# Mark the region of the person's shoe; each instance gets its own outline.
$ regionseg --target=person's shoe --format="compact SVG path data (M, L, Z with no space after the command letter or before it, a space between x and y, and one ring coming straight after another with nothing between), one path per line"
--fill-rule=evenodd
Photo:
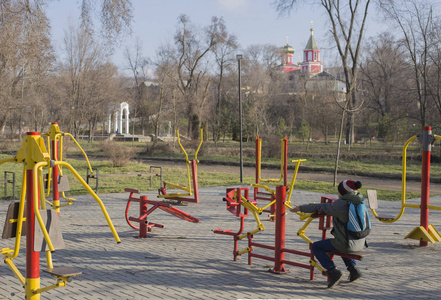
M326 272L329 278L328 288L331 288L338 284L338 283L343 276L343 273L339 270L336 268L334 268L327 271Z
M352 282L362 277L362 275L359 271L359 270L354 267L356 266L352 266L347 268L350 273L348 278L350 282Z

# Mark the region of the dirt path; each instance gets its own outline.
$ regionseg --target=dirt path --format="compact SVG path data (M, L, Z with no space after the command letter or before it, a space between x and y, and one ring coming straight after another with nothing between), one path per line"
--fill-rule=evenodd
M339 175L338 180L339 181L346 179L360 180L364 186L374 189L384 189L401 191L401 180L387 179L350 175ZM238 178L240 177L240 168L237 166L232 166L200 163L198 166L198 170L213 172L220 172L233 174L237 174ZM296 179L303 180L311 180L332 183L333 181L333 173L302 172L301 168ZM143 161L150 165L162 166L162 167L185 168L185 163L180 163L168 161L148 161ZM406 183L406 190L412 192L421 192L421 182L419 181L408 180ZM280 175L280 169L262 169L262 178L278 178ZM441 194L441 184L436 184L432 183L430 187L430 194ZM255 167L244 167L243 172L243 176L255 176Z

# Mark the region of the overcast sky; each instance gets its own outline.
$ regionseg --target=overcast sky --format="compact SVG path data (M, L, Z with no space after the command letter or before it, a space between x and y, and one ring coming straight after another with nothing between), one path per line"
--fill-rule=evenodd
M155 52L162 43L171 42L177 26L177 19L180 14L187 14L193 23L204 27L209 24L212 16L223 17L229 32L237 36L240 46L244 49L250 45L257 44L270 44L282 47L286 44L287 38L290 45L297 49L294 55L295 61L302 56L302 52L310 36L311 21L313 22L314 34L318 46L322 51L322 60L327 60L326 49L333 45L325 35L329 31L324 10L320 7L307 4L300 5L297 9L293 10L289 16L280 17L271 4L273 0L133 0L134 19L132 36L125 37L113 56L112 60L122 71L126 66L122 50L127 46L133 46L137 37L142 43L144 56L153 57ZM79 19L79 4L77 0L62 0L51 2L48 7L48 16L51 21L53 45L59 54L63 46L63 36L68 27L69 19L76 21ZM378 26L378 22L371 22L368 26L368 34L371 35L384 29ZM374 8L370 13L375 14Z

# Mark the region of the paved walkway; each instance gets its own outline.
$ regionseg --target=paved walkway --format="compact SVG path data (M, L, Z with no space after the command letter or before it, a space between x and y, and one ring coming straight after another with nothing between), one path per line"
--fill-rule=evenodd
M419 223L419 213L417 209L408 208L402 218L394 224L384 224L373 220L373 231L369 237L369 257L359 264L364 277L352 284L345 280L333 290L326 289L326 278L317 273L315 281L309 281L309 270L289 266L290 274L276 275L266 271L274 265L269 261L253 258L253 265L248 265L246 255L240 257L238 261L232 261L233 242L230 236L214 234L212 230L217 228L238 230L239 220L226 210L222 199L225 195L225 187L200 189L201 200L199 204L192 203L178 208L200 219L201 223L190 223L159 210L150 215L149 221L166 225L163 229L155 228L148 239L136 239L137 231L127 225L123 214L129 193L100 195L123 243L116 244L96 202L89 196L79 196L73 205L62 208L60 219L66 248L53 253L54 266L70 266L84 272L65 287L55 289L42 294L41 299L211 299L416 299L434 299L439 293L438 284L441 280L439 269L439 260L441 256L441 246L437 244L422 248L418 247L418 241L403 238ZM0 299L24 299L24 291L6 264L0 264ZM296 215L289 213L287 217L287 229L286 246L291 249L306 250L308 245L295 234L303 223ZM261 215L266 231L255 235L255 241L274 246L274 223L268 221L267 215ZM310 192L294 191L292 201L301 204L320 200L320 194ZM381 213L397 214L400 203L379 201ZM22 251L14 263L24 275L25 248L22 244ZM441 229L441 216L439 212L430 211L430 221L436 227ZM320 239L316 221L309 228L307 235L314 240ZM8 201L0 201L0 224L4 224ZM41 272L41 287L55 283L55 279ZM287 259L308 264L308 258L287 254ZM0 240L0 248L13 247L13 240ZM250 216L245 225L247 231L255 228L255 223ZM441 205L441 197L431 197L431 204ZM153 192L143 193L153 200L157 198ZM138 210L134 203L131 215L137 216ZM241 242L239 248L246 248L246 241ZM342 261L337 257L337 265L343 267ZM41 269L46 262L42 255ZM419 200L409 200L415 204Z

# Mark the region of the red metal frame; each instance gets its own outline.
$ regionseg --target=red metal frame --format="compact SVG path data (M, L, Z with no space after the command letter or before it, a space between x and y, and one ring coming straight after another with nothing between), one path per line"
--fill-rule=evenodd
M201 222L197 219L184 212L174 207L168 203L150 200L147 199L147 196L141 196L138 198L133 197L133 194L138 194L140 191L132 189L126 188L125 191L130 193L127 203L125 213L126 220L129 226L137 230L139 230L139 234L137 238L147 238L147 232L151 232L152 227L164 228L164 225L156 223L150 222L147 219L148 215L150 214L158 208L171 214L177 217L191 222L196 223ZM128 217L130 205L132 201L140 203L139 210L140 217ZM139 223L139 226L136 226L131 223L131 221ZM148 210L148 204L153 205Z
M252 265L252 258L254 257L275 262L274 263L274 268L269 271L271 272L281 274L289 272L285 267L285 264L297 267L305 268L310 270L310 279L314 280L314 267L309 264L300 263L288 260L285 259L285 253L289 253L306 257L313 258L313 255L311 251L307 252L285 248L285 223L286 207L284 204L286 196L286 186L276 186L276 205L275 203L276 210L275 218L276 222L275 231L275 246L271 246L258 243L252 241L253 235L248 235L248 246L250 250L248 253L248 264ZM262 248L272 250L274 250L274 257L266 256L254 253L255 248Z
M309 262L315 260L314 255L311 250L311 245L309 245L309 251L303 251L285 248L285 238L286 222L285 218L286 212L286 207L284 204L286 196L286 186L276 186L276 207L275 218L276 222L275 229L275 242L274 246L255 242L253 240L253 234L247 233L248 245L248 264L251 265L253 257L274 262L274 268L268 271L279 274L289 273L285 265L304 268L310 270L310 280L314 280L314 275L315 267L309 263L309 264L292 261L285 258L286 253L307 257L309 258ZM229 235L233 236L234 240L234 247L233 254L234 260L237 260L238 252L238 244L239 236L243 235L244 217L248 216L248 212L246 208L241 212L241 205L238 195L235 199L233 194L248 196L248 188L241 188L233 189L231 188L227 190L226 196L223 200L227 202L227 210L236 216L240 218L240 226L237 232L230 230L215 229L213 233ZM318 229L322 231L322 239L326 239L327 231L332 228L332 216L326 215L322 213L317 213L312 216L319 218ZM336 252L327 254L333 259L334 255L342 256L360 260L360 256ZM257 248L262 248L274 251L274 256L270 256L254 253ZM332 203L337 198L329 197L321 197L321 203ZM321 274L327 276L326 271Z
M234 240L233 249L233 258L236 262L238 255L238 246L239 236L243 233L244 227L244 218L248 216L248 209L247 209L241 205L240 195L243 195L247 200L249 196L249 188L236 188L238 189L231 188L227 188L226 193L226 197L223 198L223 201L225 201L227 206L227 210L240 219L240 226L238 231L234 232L231 230L214 229L213 232L217 234L222 234L229 235L233 236L233 242ZM255 201L251 200L254 205ZM235 200L234 194L236 194L236 198ZM243 211L242 213L241 207L243 207Z
M426 207L429 205L430 189L430 165L431 157L430 159L431 152L430 141L425 146L423 142L422 161L421 189L421 197L420 220L420 226L423 226L428 233L429 219L429 209ZM427 137L432 134L431 127L423 127L423 141L429 141ZM427 246L429 242L425 241L420 241L420 246Z
M34 250L34 219L35 215L34 206L34 188L38 190L38 186L33 186L33 164L28 163L25 176L26 176L26 226L26 279L40 279L40 269L39 265L40 259L40 253L35 251ZM27 132L27 135L38 136L41 134L38 132ZM38 197L39 197L39 193L37 193ZM38 206L39 204L39 199L38 200Z

